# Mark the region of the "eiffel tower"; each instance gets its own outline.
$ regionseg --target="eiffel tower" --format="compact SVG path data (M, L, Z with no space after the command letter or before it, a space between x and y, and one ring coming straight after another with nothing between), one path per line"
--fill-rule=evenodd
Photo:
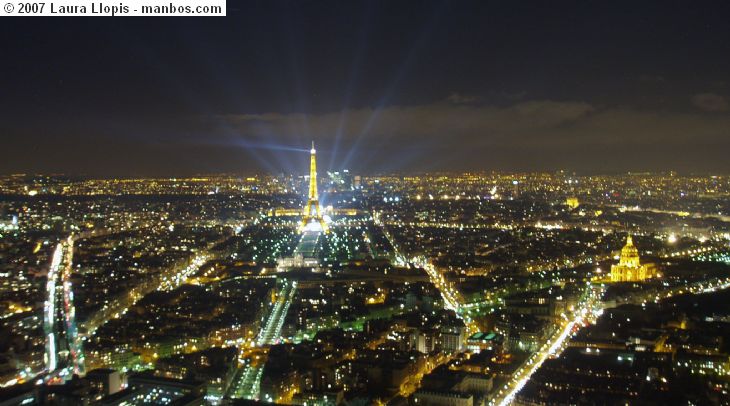
M316 229L327 233L328 229L327 226L322 217L318 197L316 161L316 150L314 146L314 142L312 142L312 147L310 151L310 180L308 199L304 209L300 230L303 231L311 229Z

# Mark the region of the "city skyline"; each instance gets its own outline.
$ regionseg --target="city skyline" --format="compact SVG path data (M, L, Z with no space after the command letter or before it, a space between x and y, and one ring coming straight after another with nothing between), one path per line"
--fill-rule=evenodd
M730 1L637 1L263 0L124 0L69 6L9 0L0 9L0 37L5 38L0 74L0 398L2 406L232 406L255 405L337 406L520 406L589 404L730 405L730 159Z
M501 173L416 176L359 176L349 172L318 174L315 146L311 146L309 176L286 176L84 180L61 177L0 176L0 248L9 261L0 268L1 327L12 340L0 343L2 359L11 360L0 375L0 398L13 395L16 404L60 402L125 405L190 401L208 405L236 405L249 399L264 403L340 405L363 403L452 405L527 405L535 402L560 403L562 399L623 400L728 399L730 356L724 344L729 309L724 303L730 283L730 205L730 177L645 174L582 177L562 172L515 175Z

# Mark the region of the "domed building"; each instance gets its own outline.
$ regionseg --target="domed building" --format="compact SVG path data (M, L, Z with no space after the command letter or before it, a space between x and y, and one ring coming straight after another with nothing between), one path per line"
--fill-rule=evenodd
M610 282L633 282L646 280L657 276L657 267L652 263L641 264L638 249L634 246L632 238L630 234L627 238L626 244L621 251L619 263L611 267Z

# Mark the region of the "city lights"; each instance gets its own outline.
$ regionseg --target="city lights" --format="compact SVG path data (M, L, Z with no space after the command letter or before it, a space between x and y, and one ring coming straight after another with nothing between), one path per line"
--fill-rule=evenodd
M197 3L156 19L76 17L65 13L39 19L44 3L7 1L0 9L3 25L0 104L2 148L0 163L0 405L160 406L165 405L228 406L263 404L306 406L381 405L461 406L730 404L730 115L729 2L593 2L579 5L560 2L331 1L237 2L215 18L201 18Z

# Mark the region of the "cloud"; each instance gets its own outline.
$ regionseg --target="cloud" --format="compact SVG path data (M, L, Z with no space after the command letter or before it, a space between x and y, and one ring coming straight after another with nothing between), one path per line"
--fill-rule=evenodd
M465 95L458 93L454 92L447 97L446 101L453 104L472 104L480 101L480 97Z
M416 139L439 139L444 137L497 142L500 138L519 137L539 134L544 130L567 126L594 110L591 105L581 102L530 101L505 107L457 104L445 102L413 106L392 106L381 109L358 109L315 115L270 113L260 114L229 115L222 117L244 135L258 137L274 135L290 138L307 131L311 136L320 137L334 136L337 132L341 117L345 117L342 132L342 139L354 139L365 137L375 140L394 139L409 141Z
M622 170L681 169L692 171L703 169L730 169L715 153L730 148L730 115L709 115L698 112L681 113L656 112L620 107L599 106L579 101L536 100L520 102L505 106L478 104L455 104L446 100L438 103L408 106L390 106L379 109L364 108L319 114L281 114L277 113L230 115L219 117L240 136L248 140L306 146L310 139L316 139L320 149L331 155L333 164L357 165L370 171L400 170L397 165L424 170L435 168L518 168L545 169L571 167L577 169ZM327 151L337 136L340 146L338 151Z
M725 97L712 93L702 93L693 96L691 100L694 105L700 109L705 111L712 112L721 112L730 110L730 104Z

